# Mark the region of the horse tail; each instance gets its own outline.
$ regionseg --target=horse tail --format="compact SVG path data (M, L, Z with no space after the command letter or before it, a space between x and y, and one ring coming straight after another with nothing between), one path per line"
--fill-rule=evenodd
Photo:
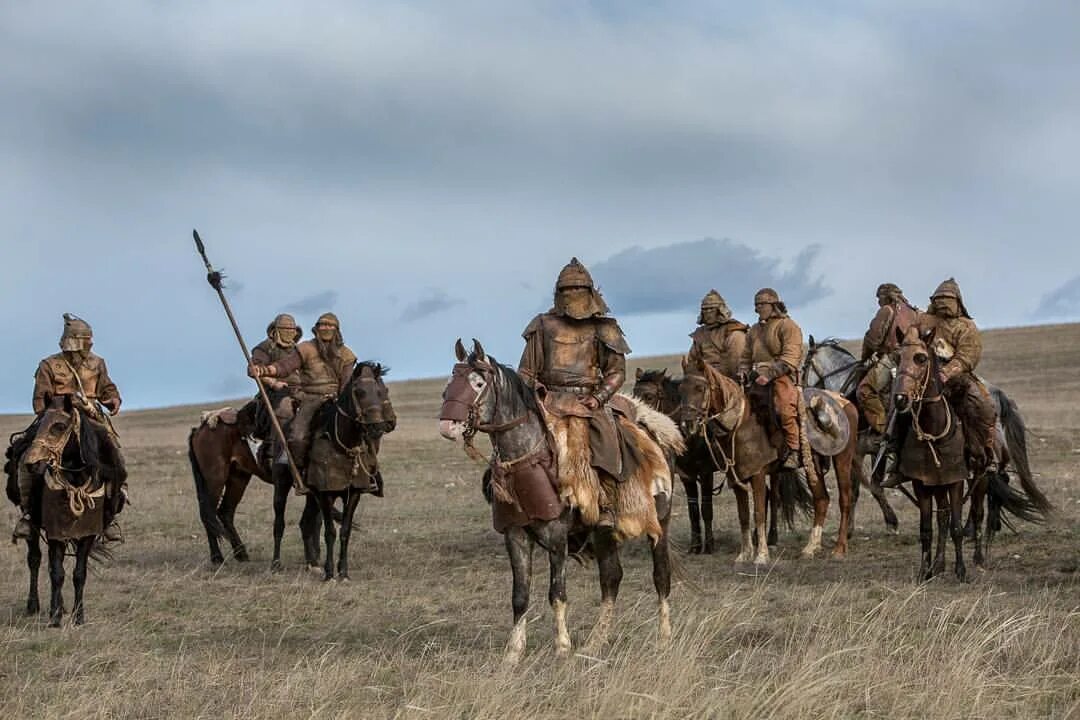
M192 429L188 439L188 454L193 476L200 518L207 531L218 537L226 537L226 531L217 514L217 504L211 493L205 477L201 469L194 447L195 434L204 426L200 426Z
M999 512L1003 510L1019 519L1038 524L1046 522L1046 514L1036 501L1030 496L1011 487L1008 483L1008 475L1003 471L988 472L988 490L991 526L997 528L1001 522L1006 522Z
M1015 402L1000 389L995 387L992 391L996 397L1000 421L1004 430L1007 449L1013 466L1020 481L1022 489L1032 504L1043 517L1051 512L1052 506L1049 500L1035 484L1029 461L1027 446L1027 431L1026 426Z
M780 510L783 521L789 530L793 529L797 514L808 520L814 513L814 500L807 483L799 473L789 470L778 471L775 481L779 483Z

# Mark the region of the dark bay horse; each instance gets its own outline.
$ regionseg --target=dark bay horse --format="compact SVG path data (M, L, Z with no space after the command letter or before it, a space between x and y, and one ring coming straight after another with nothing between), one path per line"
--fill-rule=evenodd
M210 413L189 435L189 454L195 485L200 517L205 527L210 549L211 562L218 565L224 560L218 541L219 536L227 538L232 546L234 559L248 561L248 552L232 520L252 475L274 486L274 555L271 566L275 570L281 570L280 547L284 532L287 501L292 484L287 465L272 462L279 446L275 440L264 441L257 459L246 441L255 429L255 404L250 402L238 411ZM386 372L378 363L364 362L358 364L349 382L336 399L328 400L322 411L313 417L313 445L318 436L330 438L335 428L351 435L367 422L364 418L365 410L370 420L372 411L368 406L379 392L386 392L380 376ZM308 493L299 524L308 568L319 569L321 552L319 533L322 522L322 512L316 495ZM383 423L382 433L387 432L385 422L380 420L363 432L376 432L373 426ZM341 522L342 517L335 507L330 509L334 519ZM373 383L383 386L381 390L371 387Z
M377 465L377 456L382 436L396 429L396 419L383 378L390 370L377 363L367 361L357 364L350 381L338 398L323 407L315 422L319 430L314 437L306 478L310 493L314 494L321 513L326 549L324 580L334 580L334 551L335 535L333 505L336 499L342 499L340 547L337 569L337 580L347 581L349 577L348 548L355 512L361 495L367 493L382 494L382 477Z
M1051 505L1034 481L1027 450L1027 429L1017 405L1001 388L987 382L986 387L995 405L998 419L999 456L997 465L985 479L972 479L972 506L964 532L975 541L975 562L980 567L985 566L994 535L1007 520L1002 512L1036 523L1044 521ZM806 384L839 392L855 403L855 389L862 376L862 364L833 337L817 343L811 335L808 351L803 366L803 377ZM866 483L881 508L887 526L895 532L898 525L897 518L883 490L872 481ZM875 455L879 449L875 438L869 433L860 413L860 436L858 464L863 466L866 457ZM1010 472L1020 480L1020 491L1009 486ZM983 518L985 517L985 556L983 539Z
M455 346L457 361L446 389L440 417L440 433L449 440L463 439L475 455L470 439L478 432L489 434L492 444L493 519L497 530L503 533L513 575L512 607L514 623L505 660L511 664L519 661L526 647L526 614L529 603L533 548L537 544L548 553L550 569L548 598L554 613L554 642L557 654L568 655L572 645L567 625L566 565L570 533L589 533L599 569L601 592L601 613L592 634L592 642L601 642L609 629L622 576L619 552L622 525L606 528L583 526L580 512L560 497L552 467L563 449L549 431L539 399L514 370L490 358L476 340L469 354L459 340ZM621 497L648 499L651 506L643 511L654 515L655 528L649 534L653 565L653 583L658 594L659 637L666 639L671 634L669 603L671 563L668 551L667 527L670 515L671 479L665 451L677 451L682 447L677 429L668 418L640 404L637 419L661 437L659 444L641 429L634 436L653 447L638 446L645 459L639 473L621 483L616 505L622 513Z
M72 575L74 591L72 623L79 626L85 622L84 592L90 555L103 552L101 534L123 506L124 498L121 489L126 478L126 471L117 449L106 436L108 430L92 413L73 405L69 396L55 397L51 407L24 433L13 438L7 453L7 495L18 505L17 473L39 424L55 442L46 452L50 457L33 462L31 468L35 476L31 497L31 535L27 542L27 559L30 575L27 614L36 614L40 608L37 585L41 557L40 540L43 535L47 541L51 587L49 627L59 627L65 610L62 595L65 576L64 559L69 546L74 549L75 565Z
M963 539L962 512L964 484L968 477L968 468L965 460L964 439L959 420L948 403L938 377L938 361L919 336L917 328L911 327L902 339L897 375L893 390L897 411L911 416L911 427L900 450L899 472L911 482L919 505L921 558L919 580L925 581L944 571L944 537L947 532L952 536L955 553L955 574L961 582L967 582L967 572L963 556ZM938 510L938 547L935 557L931 558L933 534L933 512L935 502Z

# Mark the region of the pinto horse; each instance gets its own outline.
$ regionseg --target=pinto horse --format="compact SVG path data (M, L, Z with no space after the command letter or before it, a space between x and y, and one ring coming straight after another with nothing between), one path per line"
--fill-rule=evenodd
M72 621L76 626L85 623L84 591L90 555L102 551L100 538L104 530L124 505L124 496L120 489L126 478L126 471L115 446L104 436L109 430L89 412L72 404L70 396L56 397L51 407L24 433L13 438L7 453L7 495L18 505L17 473L38 427L58 442L46 452L52 457L34 462L31 468L35 478L31 495L31 534L27 542L27 562L31 577L26 608L29 615L41 610L38 595L38 576L41 558L40 539L43 535L47 541L51 587L49 627L59 627L65 610L61 592L65 580L64 560L69 546L74 549L75 565L72 575L74 594Z
M570 533L588 533L598 563L601 591L601 614L591 635L590 645L602 643L613 620L615 602L623 574L618 549L624 536L621 523L614 528L586 526L578 509L559 496L553 465L566 450L548 429L543 408L535 393L514 370L495 361L475 339L470 354L458 339L455 348L457 363L444 393L439 425L440 433L449 440L463 439L471 455L479 454L470 444L477 431L489 434L492 444L493 519L497 530L503 534L513 576L513 624L505 660L509 665L520 661L526 646L526 614L529 603L533 548L537 544L548 553L550 572L548 599L554 614L554 643L557 654L565 657L572 648L568 630L565 569ZM641 498L641 489L624 487L644 479L650 487L644 489L653 507L643 510L654 515L655 524L649 533L653 565L653 581L658 597L659 634L663 640L671 636L669 601L671 568L667 529L670 516L671 478L664 451L679 451L683 447L676 427L667 417L638 403L638 429L634 432L644 459L641 471L622 483L619 493Z

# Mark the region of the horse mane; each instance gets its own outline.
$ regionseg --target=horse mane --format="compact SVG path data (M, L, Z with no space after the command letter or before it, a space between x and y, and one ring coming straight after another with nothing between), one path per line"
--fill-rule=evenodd
M516 370L507 365L501 364L493 357L488 354L486 361L498 372L499 376L510 388L513 393L519 396L528 411L542 418L543 416L534 390L526 384L524 380ZM469 353L466 363L472 364L478 359L475 353Z
M647 383L662 383L664 379L669 379L665 370L657 369L643 369L641 377L638 378L638 382Z
M373 375L377 380L390 373L390 368L376 361L370 360L366 360L357 362L352 373L353 378L357 377L362 372L363 368L367 368L371 370Z

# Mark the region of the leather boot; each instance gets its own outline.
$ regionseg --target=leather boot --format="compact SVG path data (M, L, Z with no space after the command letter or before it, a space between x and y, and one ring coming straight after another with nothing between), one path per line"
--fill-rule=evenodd
M103 531L102 535L105 541L112 542L123 542L123 537L122 532L117 522L114 519Z

